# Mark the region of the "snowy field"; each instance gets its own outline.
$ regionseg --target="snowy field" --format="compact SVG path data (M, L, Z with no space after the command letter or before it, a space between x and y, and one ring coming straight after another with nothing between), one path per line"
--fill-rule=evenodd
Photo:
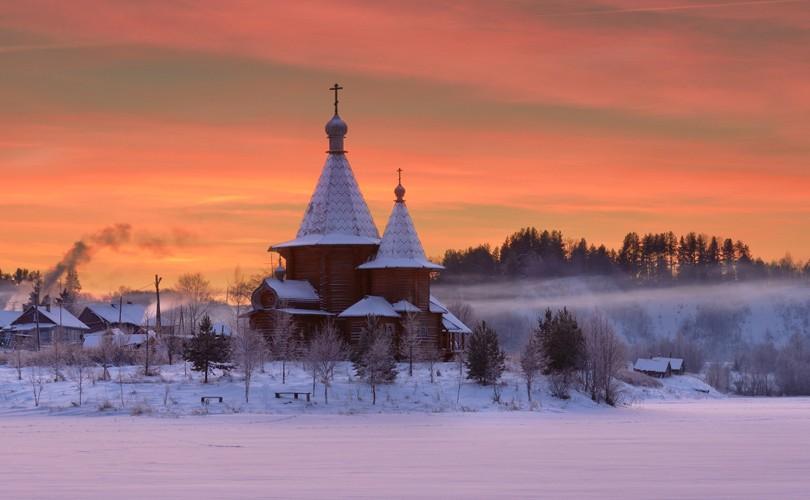
M529 403L523 381L514 367L503 375L500 402L493 402L493 389L464 379L459 391L458 365L451 363L437 364L437 371L442 374L431 383L427 366L415 365L413 377L407 375L407 365L400 364L396 384L379 386L377 403L373 406L370 386L356 379L350 362L338 365L329 395L329 404L324 404L323 385L317 384L311 403L275 398L276 391L312 391L311 375L298 363L289 363L286 383L282 384L281 363L266 363L264 372L255 373L249 403L245 403L243 377L237 370L230 375L212 377L209 384L203 384L199 373L188 371L181 362L172 366L160 366L158 375L143 377L141 367L110 368L111 381L99 381L100 368L93 368L91 380L83 379L82 403L79 407L78 378L70 369L61 369L66 380L54 383L52 370L43 367L36 374L42 385L39 407L35 408L30 368L23 368L23 380L18 380L16 370L8 366L0 366L0 416L29 414L115 416L138 414L167 417L207 414L325 414L483 412L554 410L559 411L604 411L585 395L574 392L568 402L552 398L544 380L539 381L533 395L534 404ZM698 378L686 375L664 379L662 388L623 387L625 403L631 404L639 401L724 398ZM201 396L222 396L224 402L201 406Z
M620 409L579 412L566 411L329 415L324 414L191 416L174 418L116 416L99 418L37 414L0 417L0 480L3 498L157 499L162 498L507 498L806 498L810 487L810 399L735 399L647 402Z

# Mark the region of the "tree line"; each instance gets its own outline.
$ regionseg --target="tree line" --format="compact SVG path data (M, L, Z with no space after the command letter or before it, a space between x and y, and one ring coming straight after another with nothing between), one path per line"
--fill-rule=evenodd
M633 232L627 234L618 250L587 243L586 239L568 239L558 230L542 230L529 226L509 235L501 246L493 248L485 244L461 250L447 250L442 260L445 270L440 279L451 280L458 277L477 278L507 277L511 278L556 277L586 275L603 275L624 276L639 284L663 284L679 282L714 282L769 278L810 277L810 261L803 264L795 261L788 255L777 261L769 262L753 256L748 245L742 241L691 232L680 236L672 232L640 234Z

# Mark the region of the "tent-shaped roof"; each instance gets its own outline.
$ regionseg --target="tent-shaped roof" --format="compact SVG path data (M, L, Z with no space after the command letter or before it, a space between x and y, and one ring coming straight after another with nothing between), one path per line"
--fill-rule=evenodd
M374 259L359 266L358 269L407 268L434 269L443 269L443 266L428 261L403 197L405 191L400 183L395 190L397 198L390 216L377 253Z
M379 243L379 234L345 154L329 154L320 177L303 218L296 239L272 246L272 249L314 245L375 245Z
M377 296L367 296L362 299L348 308L338 315L339 318L364 317L369 316L399 318L400 315L385 298Z
M442 313L442 327L450 333L471 334L472 330L466 325L435 297L431 294L430 299L430 311L436 313Z

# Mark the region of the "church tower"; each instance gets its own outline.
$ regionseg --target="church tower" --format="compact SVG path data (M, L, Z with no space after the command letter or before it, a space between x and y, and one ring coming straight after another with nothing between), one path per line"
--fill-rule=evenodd
M280 266L273 275L264 279L251 296L252 309L247 315L252 327L262 332L268 339L289 337L282 330L292 327L307 340L328 321L334 321L348 342L356 346L371 316L379 320L379 327L394 337L402 334L406 324L418 328L419 343L430 352L439 349L447 355L464 347L462 338L472 332L430 293L431 274L444 268L427 259L405 202L400 169L394 206L381 239L346 156L344 141L349 128L338 112L338 92L342 88L335 83L334 114L325 127L329 145L326 161L294 240L271 246L286 260L286 268Z
M335 92L334 115L326 124L325 129L329 143L328 155L323 169L294 240L272 246L270 250L278 251L286 260L286 275L288 279L308 281L320 296L322 310L332 313L341 312L360 298L367 292L355 268L375 254L380 241L379 234L346 156L344 141L349 126L338 114L338 91L342 89L337 83L331 89Z

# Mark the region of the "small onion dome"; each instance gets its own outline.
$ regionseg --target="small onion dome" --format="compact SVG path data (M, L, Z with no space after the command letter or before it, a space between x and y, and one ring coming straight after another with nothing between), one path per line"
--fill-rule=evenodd
M399 202L403 202L404 200L404 196L406 191L400 182L396 187L394 191L394 193L396 196L396 201Z
M285 268L279 262L279 264L275 271L275 278L279 281L284 281L285 276L286 272Z
M338 114L337 113L326 123L325 128L328 137L343 137L347 134L348 128L346 122L342 120Z

